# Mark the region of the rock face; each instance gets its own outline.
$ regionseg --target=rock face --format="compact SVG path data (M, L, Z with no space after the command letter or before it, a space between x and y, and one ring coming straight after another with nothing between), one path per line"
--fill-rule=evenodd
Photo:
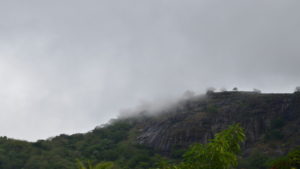
M138 123L139 134L137 138L137 142L151 147L157 150L168 152L175 148L186 147L191 144L196 142L205 143L217 132L224 129L229 125L236 123L240 123L245 130L247 138L244 147L246 149L260 146L265 152L269 151L268 147L273 146L272 151L277 151L277 153L283 153L300 144L300 117L300 94L262 94L254 92L221 92L219 93L210 93L204 97L196 97L183 101L174 107L159 115L144 118Z

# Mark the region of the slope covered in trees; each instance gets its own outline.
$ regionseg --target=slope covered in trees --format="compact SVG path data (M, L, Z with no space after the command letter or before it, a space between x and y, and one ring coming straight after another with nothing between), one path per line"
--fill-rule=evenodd
M205 143L202 145L208 145L209 139L213 138L214 134L224 130L229 126L236 123L240 123L246 134L246 139L242 146L242 152L238 159L239 163L239 167L263 169L269 167L273 164L280 165L289 162L290 157L281 158L277 159L277 157L284 156L294 149L299 145L299 132L300 96L298 93L290 94L264 94L249 92L222 92L220 93L210 93L205 97L200 97L196 96L182 101L160 114L153 116L145 114L124 119L118 119L107 125L102 127L98 127L91 131L85 134L62 135L46 140L40 140L33 143L1 137L0 140L0 168L7 169L73 169L78 168L78 161L85 163L89 160L91 164L96 164L102 162L113 162L115 166L125 169L134 169L153 168L163 166L163 164L180 164L184 158L183 157L189 146L195 143ZM209 148L201 147L201 151Z

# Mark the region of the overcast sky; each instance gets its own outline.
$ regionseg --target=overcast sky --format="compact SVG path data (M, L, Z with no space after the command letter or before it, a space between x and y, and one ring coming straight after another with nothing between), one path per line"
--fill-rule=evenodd
M0 0L0 135L29 140L43 139L63 133L85 132L118 116L120 110L134 107L145 101L160 101L181 95L185 90L192 90L198 93L204 92L207 87L232 89L236 85L239 89L250 90L257 88L265 92L293 92L295 86L300 85L300 0L129 0Z

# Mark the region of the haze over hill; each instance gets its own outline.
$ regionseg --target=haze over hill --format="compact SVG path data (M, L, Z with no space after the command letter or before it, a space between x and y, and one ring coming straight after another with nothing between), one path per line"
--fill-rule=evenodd
M31 169L73 169L78 168L75 162L89 160L94 164L106 161L114 162L116 169L140 169L161 168L162 162L176 164L187 156L182 156L193 143L202 143L205 148L207 142L223 145L228 145L226 139L211 141L212 137L221 138L215 134L224 130L230 126L240 126L241 136L222 135L228 139L236 139L245 134L246 138L241 145L241 152L238 158L238 169L248 168L253 169L268 169L275 164L276 159L280 161L289 152L295 152L293 158L294 163L287 161L284 166L288 164L300 167L299 160L300 146L300 132L299 128L300 120L300 91L290 94L265 94L257 92L234 91L218 92L209 92L204 96L187 97L170 106L155 110L144 107L139 114L116 119L105 125L99 126L84 134L61 135L45 140L39 140L35 142L29 142L0 137L0 169L18 169L22 168ZM223 154L226 150L213 147L212 151L218 150L219 154ZM203 159L198 155L195 160ZM235 129L232 133L240 133Z
M204 93L207 87L226 88L231 89L236 86L243 90L260 89L264 92L293 92L294 88L300 84L300 47L300 13L299 9L300 1L296 0L254 0L250 1L232 0L223 1L211 0L186 1L174 0L126 0L105 0L101 1L91 0L84 1L78 0L46 1L32 0L23 1L1 0L0 6L0 134L19 139L35 140L52 136L62 133L75 133L89 131L95 126L104 123L117 116L121 110L133 107L147 100L154 102L179 97L185 90L191 90L197 93Z

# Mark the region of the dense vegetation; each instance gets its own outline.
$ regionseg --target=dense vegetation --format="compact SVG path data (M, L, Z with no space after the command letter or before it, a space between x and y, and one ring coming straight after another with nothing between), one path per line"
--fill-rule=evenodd
M85 134L63 135L52 138L35 142L29 142L0 137L0 169L100 169L148 169L152 168L169 169L205 169L225 168L262 169L282 169L299 168L300 149L295 146L299 144L299 131L300 97L299 93L294 94L268 95L252 93L225 92L218 94L212 94L205 100L193 100L183 103L176 109L179 113L172 111L168 114L151 118L145 117L145 119L133 118L115 120L107 125L95 129ZM176 146L171 147L165 151L160 150L161 143L171 144L170 139L182 138L179 142L183 145L199 138L203 138L203 134L216 133L215 138L206 144L196 144L190 147ZM141 144L137 138L144 134L143 139L152 139L147 135L159 130L170 134L168 138L164 134L160 134L154 145L148 144ZM237 126L227 127L237 121L245 129L246 139L242 146L242 153L238 154L239 144L243 139L243 130ZM190 131L190 135L186 136L186 131ZM211 131L212 126L218 129ZM271 153L279 150L278 154Z
M208 144L196 144L192 146L180 156L176 159L169 156L163 156L156 152L146 147L134 143L135 131L131 130L134 123L125 120L120 120L102 128L98 128L84 135L80 134L69 136L63 135L47 140L41 140L34 143L10 139L3 137L0 140L0 169L7 169L66 169L144 169L152 168L171 169L210 169L221 168L226 169L237 165L240 160L237 155L240 149L240 144L244 139L244 133L242 128L237 125L232 126L216 135ZM299 166L300 149L296 149L287 156L275 159L269 158L264 159L258 156L259 159L247 159L250 163L244 166L260 169L263 165L265 169L272 166L280 166L275 169L287 169L281 166L288 165L292 167ZM263 160L262 165L258 164L259 160Z
M215 135L214 139L210 140L210 143L206 144L196 144L190 147L183 156L184 160L177 164L172 164L166 161L162 161L158 164L157 168L166 169L224 169L229 169L233 167L237 166L238 162L237 154L239 153L240 149L240 143L244 141L245 137L243 129L238 125L233 125L227 129ZM79 162L80 169L105 169L120 168L124 167L118 167L111 162L101 162L93 166L90 162L86 166L81 162Z
M30 143L23 141L15 140L4 137L0 138L0 168L7 169L18 169L22 168L29 169L72 169L77 168L77 160L85 161L89 160L93 163L97 163L103 161L114 161L125 168L151 168L156 161L158 161L153 151L140 145L134 144L131 140L135 133L131 129L133 125L126 121L118 121L102 128L98 128L86 134L76 134L71 136L63 135L47 140L40 140L34 143Z

